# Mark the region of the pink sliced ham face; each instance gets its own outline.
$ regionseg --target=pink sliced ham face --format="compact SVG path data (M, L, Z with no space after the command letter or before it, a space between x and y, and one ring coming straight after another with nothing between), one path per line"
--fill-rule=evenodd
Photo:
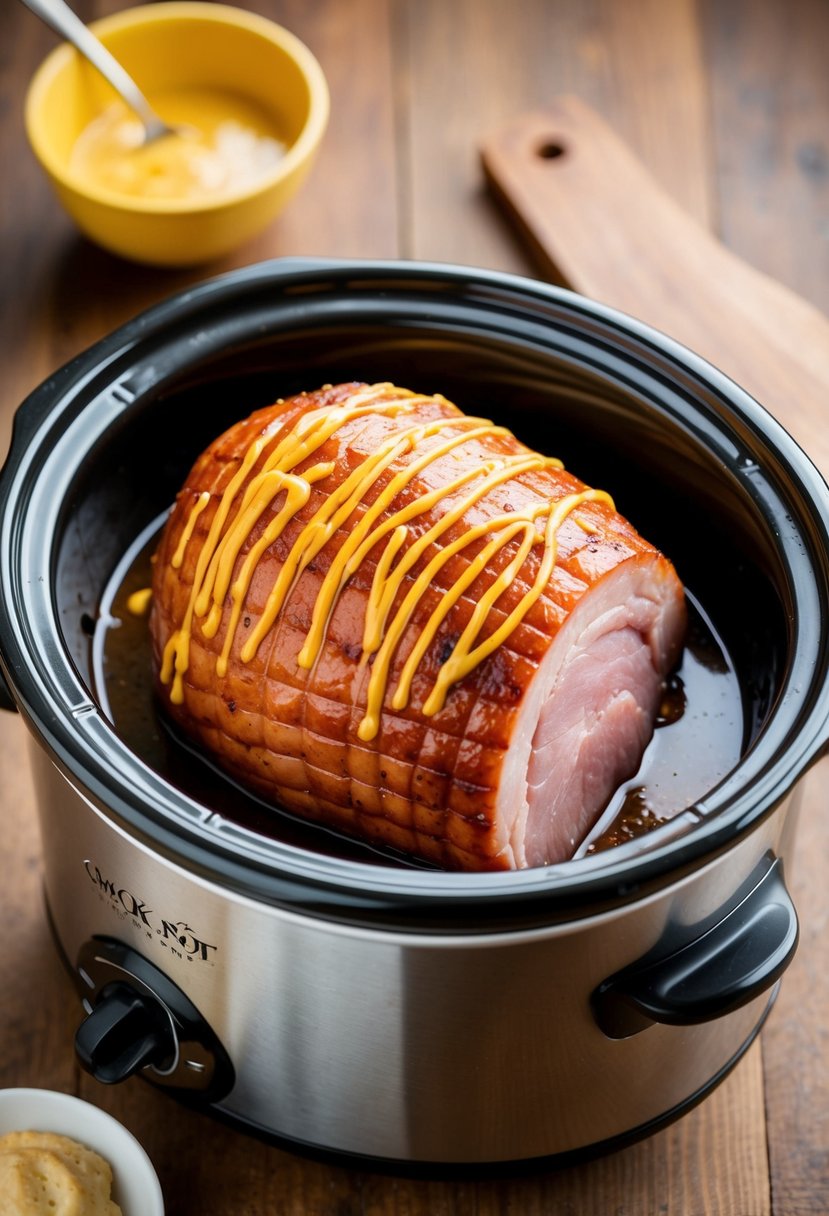
M497 805L514 867L545 865L570 858L620 784L635 773L652 734L663 681L679 653L685 628L684 596L672 568L658 557L632 559L604 576L580 602L563 625L539 669L515 727Z

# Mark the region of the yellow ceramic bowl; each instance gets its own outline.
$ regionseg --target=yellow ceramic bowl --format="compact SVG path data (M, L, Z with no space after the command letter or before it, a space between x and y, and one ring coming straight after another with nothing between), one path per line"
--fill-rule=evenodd
M26 98L26 126L30 143L68 213L87 236L109 250L136 261L165 265L188 265L218 258L251 238L271 222L301 183L311 163L327 123L329 106L327 84L315 57L295 36L261 16L232 7L195 0L175 0L126 10L90 26L149 97L170 88L210 88L237 95L264 110L288 146L284 156L252 186L203 201L132 198L98 186L78 176L70 164L71 152L80 133L116 96L97 71L67 44L61 45L40 65Z

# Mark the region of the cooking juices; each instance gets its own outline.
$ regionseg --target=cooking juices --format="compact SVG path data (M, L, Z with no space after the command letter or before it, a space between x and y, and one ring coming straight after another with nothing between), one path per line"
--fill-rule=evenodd
M144 127L124 102L116 101L91 122L80 135L71 153L71 170L95 188L129 197L164 202L206 203L255 186L278 165L286 149L271 118L262 108L235 94L218 90L189 88L160 92L150 100L161 117L179 132L143 145Z

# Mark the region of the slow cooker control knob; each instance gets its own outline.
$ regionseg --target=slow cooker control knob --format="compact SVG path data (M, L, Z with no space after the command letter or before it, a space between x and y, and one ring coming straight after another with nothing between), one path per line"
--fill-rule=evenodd
M176 1037L169 1017L158 1002L138 992L128 983L117 982L109 985L103 990L98 1001L77 1031L75 1042L76 1050L82 1066L103 1084L119 1083L150 1064L163 1072L173 1063L176 1053Z
M132 947L114 937L96 936L85 942L79 950L74 973L86 1017L78 1029L74 1040L80 1064L100 1081L110 1085L138 1073L152 1083L185 1097L210 1102L218 1101L232 1089L235 1075L231 1060L215 1032L184 991L171 978Z

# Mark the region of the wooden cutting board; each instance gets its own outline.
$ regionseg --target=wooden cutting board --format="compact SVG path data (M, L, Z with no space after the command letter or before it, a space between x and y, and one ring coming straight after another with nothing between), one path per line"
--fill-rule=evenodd
M774 415L809 454L826 477L829 473L829 320L788 289L741 261L668 196L605 121L576 97L562 97L544 111L521 116L494 131L481 145L482 164L489 184L529 244L543 276L644 320L694 350L735 380Z

